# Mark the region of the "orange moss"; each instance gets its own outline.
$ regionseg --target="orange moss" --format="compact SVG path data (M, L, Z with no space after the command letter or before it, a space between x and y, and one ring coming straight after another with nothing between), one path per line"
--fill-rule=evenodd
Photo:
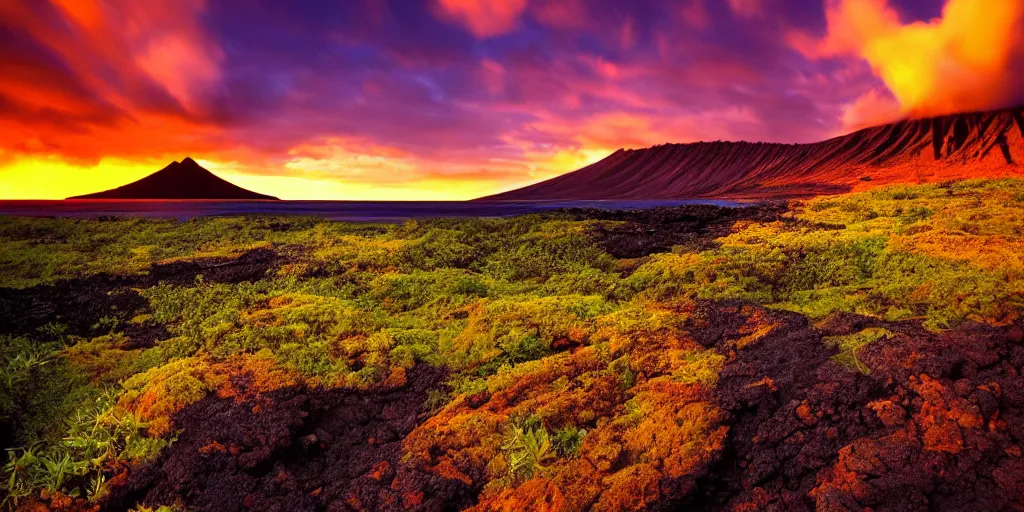
M406 462L467 484L485 486L477 510L516 510L552 507L559 510L637 510L659 498L662 480L685 478L710 464L724 446L728 428L721 425L725 414L710 402L710 387L700 382L683 382L673 374L694 361L690 357L703 349L688 337L663 330L664 336L642 335L622 347L621 352L591 346L524 364L489 378L490 393L459 397L405 438ZM512 419L530 416L552 431L567 425L586 428L578 457L560 458L547 466L543 476L506 488L507 463L500 449L503 429ZM620 374L625 370L636 371L636 383ZM609 364L609 359L616 356L629 364Z
M875 412L878 417L886 426L891 427L902 425L905 421L905 413L904 409L891 400L879 400L868 403L868 407Z
M421 491L411 491L403 494L401 499L402 501L403 508L407 509L411 509L419 506L422 504L425 497L424 493Z
M119 401L119 406L136 414L147 423L149 436L159 437L167 434L173 429L173 416L185 407L200 400L212 391L222 398L234 398L238 401L258 400L261 395L282 388L296 385L299 381L294 373L276 366L276 360L271 356L258 354L238 356L219 362L212 362L201 357L184 358L135 376L124 383L126 391Z
M199 452L203 454L218 453L227 453L227 448L217 441L213 441L199 448Z
M724 418L724 413L715 406L703 399L709 398L702 387L681 384L662 377L649 382L638 389L634 400L642 419L622 436L623 443L628 453L628 459L646 461L659 470L663 476L674 478L689 474L699 466L708 462L713 454L723 447L728 428L717 426Z
M728 343L736 349L742 349L768 335L781 325L780 323L769 318L769 317L763 309L749 306L743 306L738 313L747 319L739 329L740 338L729 340Z
M927 426L922 436L926 450L947 452L953 454L959 453L963 448L963 439L960 431L954 423L944 422L940 423L933 423Z
M489 496L485 498L476 506L467 511L481 512L485 511L502 512L517 512L528 509L532 511L543 512L559 512L570 509L567 505L566 498L561 489L552 480L545 478L534 478L513 489L505 489L495 496Z
M659 471L649 464L639 464L620 471L604 480L606 488L592 510L596 512L609 512L642 510L655 503L660 496L659 482L662 477Z
M484 469L494 459L499 457L501 443L500 426L508 421L508 416L481 410L471 414L462 409L465 404L454 404L447 407L410 433L405 439L403 445L405 460L447 478L461 481L471 486L483 477Z
M392 472L391 464L384 460L377 463L371 470L370 474L370 478L374 479L379 481L384 479L386 475Z

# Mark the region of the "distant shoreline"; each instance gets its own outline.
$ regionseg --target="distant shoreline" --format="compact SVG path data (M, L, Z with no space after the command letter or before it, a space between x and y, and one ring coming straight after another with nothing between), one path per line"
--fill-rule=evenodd
M756 203L740 201L704 199L654 200L516 201L393 201L263 200L125 200L88 199L84 200L0 200L0 215L11 216L88 218L107 217L191 218L213 216L265 215L278 216L309 216L346 221L397 221L420 218L506 217L574 208L605 210L630 210L688 206L738 207Z

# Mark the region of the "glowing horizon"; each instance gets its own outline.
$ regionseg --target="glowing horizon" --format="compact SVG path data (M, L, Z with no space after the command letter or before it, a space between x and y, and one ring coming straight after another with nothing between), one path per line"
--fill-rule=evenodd
M750 0L725 2L653 0L626 5L608 0L445 0L326 2L295 7L271 1L240 14L223 0L40 0L14 0L0 5L0 25L9 33L0 58L0 199L58 199L123 186L188 155L216 174L244 188L288 199L456 200L479 197L526 185L586 166L619 149L704 140L811 142L900 118L1007 106L1024 101L1014 84L1024 66L1024 9L1018 1L938 0Z

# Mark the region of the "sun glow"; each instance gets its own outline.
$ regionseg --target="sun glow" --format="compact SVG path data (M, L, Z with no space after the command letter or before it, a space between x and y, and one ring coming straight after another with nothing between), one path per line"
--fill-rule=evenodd
M64 161L57 157L31 157L21 158L0 166L0 199L59 199L114 188L139 179L163 167L166 163L142 161L136 162L112 158L105 158L95 165L77 165Z

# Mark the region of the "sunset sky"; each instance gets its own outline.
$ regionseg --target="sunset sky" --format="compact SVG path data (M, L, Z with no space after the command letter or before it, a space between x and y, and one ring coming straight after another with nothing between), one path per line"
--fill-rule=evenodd
M239 186L289 199L466 199L514 188L581 167L619 149L672 142L736 139L783 142L814 141L897 118L1008 106L1021 101L1024 0L281 0L0 0L0 198L59 198L111 188L137 179L187 155Z

